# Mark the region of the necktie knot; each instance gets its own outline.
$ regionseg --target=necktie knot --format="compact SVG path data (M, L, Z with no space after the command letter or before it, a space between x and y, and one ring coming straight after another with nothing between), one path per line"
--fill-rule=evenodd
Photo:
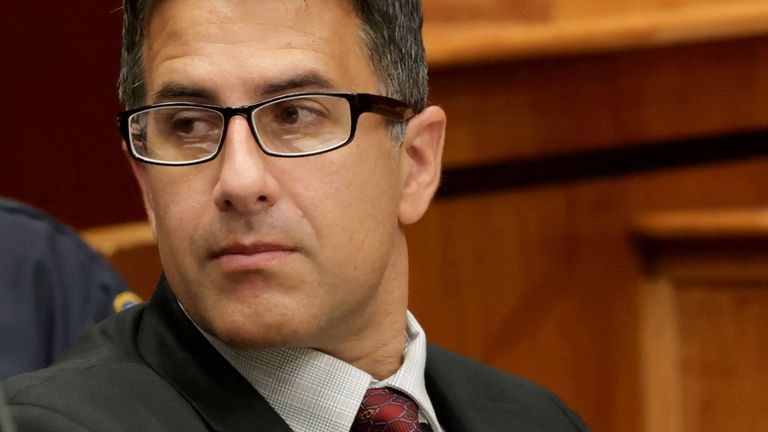
M372 388L367 391L356 416L350 432L429 432L428 426L419 424L418 405L409 397L403 393L391 388Z

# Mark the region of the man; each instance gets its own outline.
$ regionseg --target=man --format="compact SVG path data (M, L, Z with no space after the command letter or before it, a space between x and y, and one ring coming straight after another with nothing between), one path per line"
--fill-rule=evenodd
M123 314L97 328L65 361L46 371L8 381L9 402L21 430L176 431L402 431L574 431L587 429L577 417L551 394L527 383L425 344L425 334L407 310L408 253L402 228L423 216L438 184L446 118L440 107L427 107L420 4L416 1L288 0L134 0L125 2L122 96L129 110L120 115L121 129L158 243L165 274L149 304Z

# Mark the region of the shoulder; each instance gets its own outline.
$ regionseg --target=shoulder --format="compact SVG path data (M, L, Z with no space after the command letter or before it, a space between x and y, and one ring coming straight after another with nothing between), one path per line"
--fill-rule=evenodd
M486 394L515 395L520 394L531 395L546 395L548 391L537 385L521 377L504 372L431 344L428 347L428 367L434 372L442 374L453 374L452 381L458 384L480 388Z
M40 210L22 203L0 197L0 237L3 241L0 245L0 268L3 272L0 279L2 286L32 285L49 293L55 292L63 296L73 296L72 292L83 293L93 290L99 290L115 294L126 290L127 286L101 255L87 245L73 229Z
M447 406L457 410L467 409L471 415L483 410L491 411L498 425L520 424L537 425L536 430L557 431L588 431L589 429L580 417L559 398L548 390L521 377L510 374L469 359L433 345L429 345L427 363L427 383L431 399L434 392L438 400L442 399ZM461 403L455 403L455 398L451 395L457 393L464 399ZM495 430L489 427L485 430Z
M11 377L4 383L8 397L11 402L21 400L30 395L39 396L47 400L46 394L50 390L58 390L50 393L52 399L63 389L89 385L93 381L100 381L105 378L104 384L119 380L125 372L103 376L104 372L114 372L121 369L131 369L131 365L142 366L143 364L135 344L135 337L145 306L140 305L110 318L92 327L66 356L52 366L44 369Z
M3 383L10 410L21 430L64 431L88 431L156 430L162 419L181 416L190 420L181 423L194 422L197 417L192 409L166 380L156 373L143 359L137 347L136 338L145 306L136 306L93 327L65 358L48 368L10 378Z
M119 288L124 288L124 284L106 263L102 256L85 243L74 229L64 224L45 212L23 203L0 197L0 235L4 240L0 248L3 253L0 257L4 259L12 259L16 261L47 261L49 265L58 268L64 268L68 265L83 263L90 266L86 268L100 271L104 268L113 273Z
M48 214L40 210L26 204L9 199L0 197L0 234L6 239L17 242L24 242L28 245L33 244L39 244L46 240L51 240L68 245L78 245L82 242L74 231ZM26 248L27 252L37 251Z
M116 297L129 288L104 258L82 241L75 231L44 212L22 203L0 197L0 302L0 316L6 317L13 325L0 325L0 338L11 350L0 354L0 378L47 366L62 353L91 325L114 313ZM38 342L30 345L30 339Z

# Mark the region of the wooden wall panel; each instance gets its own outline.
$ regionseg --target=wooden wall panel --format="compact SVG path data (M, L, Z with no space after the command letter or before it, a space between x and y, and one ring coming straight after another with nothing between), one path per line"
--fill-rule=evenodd
M668 11L683 8L700 8L709 6L757 3L753 0L580 0L576 1L570 0L552 0L552 20L570 20L622 15L647 13L662 10Z
M723 5L732 6L738 4L750 5L760 3L755 0L576 0L551 0L552 20L572 20L646 13L657 11L670 11L683 8L696 9Z
M768 426L763 414L768 406L764 397L768 376L764 365L768 359L768 344L764 336L768 321L768 231L768 216L763 205L752 208L740 208L736 210L662 211L642 217L636 231L643 254L647 274L641 286L641 334L645 431L689 432L712 429L725 432L758 431Z
M555 24L562 22L647 14L658 12L668 12L683 9L700 9L723 6L746 5L758 4L760 0L486 0L469 2L461 0L424 0L425 17L431 22L486 20L484 21L513 21L522 24L540 22Z
M425 20L430 22L461 21L469 19L478 20L511 21L515 22L540 21L550 18L551 2L547 0L489 0L477 1L455 0L424 0L423 4Z
M696 432L705 430L732 431L768 431L768 402L765 396L768 385L768 339L765 335L768 328L768 284L756 285L716 286L700 283L682 287L678 291L677 301L679 309L680 338L685 341L681 348L681 363L685 425L685 432Z
M483 64L497 60L508 60L514 58L537 58L557 56L571 56L575 54L592 54L726 40L767 34L768 30L768 5L764 2L747 2L720 2L698 7L686 7L654 8L642 13L625 13L607 16L583 17L576 19L553 19L549 21L521 23L513 20L477 20L428 22L425 26L429 62L434 65L477 63Z
M633 143L719 133L768 126L768 76L768 40L768 36L751 39L584 56L563 57L547 59L524 59L473 66L433 67L431 71L431 100L445 108L449 116L445 164L451 166L575 151L590 148L609 148Z
M766 205L768 197L768 159L710 165L610 179L446 199L436 202L423 220L408 230L411 259L411 305L432 341L514 373L520 374L552 388L583 415L594 430L642 432L644 420L640 333L640 287L644 279L644 268L630 235L637 215L667 209L714 208Z

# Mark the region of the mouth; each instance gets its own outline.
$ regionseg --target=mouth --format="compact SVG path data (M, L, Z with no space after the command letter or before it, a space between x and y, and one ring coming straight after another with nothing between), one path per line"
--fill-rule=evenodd
M296 249L285 245L274 243L256 243L248 244L235 243L226 246L216 251L212 256L213 260L217 262L226 272L231 272L252 271L262 269L279 261L295 253Z

